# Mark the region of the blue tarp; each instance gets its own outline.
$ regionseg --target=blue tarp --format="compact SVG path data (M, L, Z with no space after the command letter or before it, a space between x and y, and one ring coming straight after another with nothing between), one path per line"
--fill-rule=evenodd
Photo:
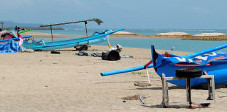
M10 40L4 43L0 43L0 53L15 53L19 51L21 51L21 47L19 46L19 42L18 41Z

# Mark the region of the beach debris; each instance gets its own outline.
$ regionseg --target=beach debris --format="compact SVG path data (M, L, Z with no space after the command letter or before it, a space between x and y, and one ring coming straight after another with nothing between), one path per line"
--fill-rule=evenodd
M129 96L121 98L121 99L125 100L123 101L125 104L126 100L139 100L142 104L146 104L145 103L143 100L149 97L147 96L138 94L138 95Z
M145 72L137 71L133 71L130 73L138 75L142 75L146 73Z
M140 97L138 97L141 103L144 104L146 103L144 101L142 101L150 96L140 95L141 94L137 95Z
M22 52L25 53L34 53L34 50L32 49L23 49L22 47Z
M92 47L86 44L84 44L80 46L75 46L74 48L79 51L89 50L87 49L90 47Z
M115 47L110 48L105 54L103 51L101 58L104 60L114 61L122 59L121 58L120 53L122 50L122 46L118 44L116 44Z
M60 52L58 51L51 51L51 54L60 54Z
M133 56L121 55L121 58L133 58Z
M101 52L103 53L97 52L90 52L82 51L82 50L77 53L76 53L73 55L80 56L87 56L100 57L104 60L108 60L113 61L120 60L122 58L133 58L133 56L120 55L121 50L122 52L122 47L118 44L116 44L116 47L114 47L110 48L107 52Z
M103 60L116 61L121 59L119 52L115 50L109 50L111 51L107 51L106 53L103 52L101 57L102 59Z
M74 54L74 55L79 56L88 56L101 57L102 55L102 53L95 52L91 52L79 51L79 52Z
M142 82L136 82L135 81L134 86L145 87L151 86L151 84L150 83Z
M139 95L132 95L134 96L129 96L121 98L121 99L126 100L138 100L139 99Z
M102 57L102 53L98 52L91 52L79 51L78 53L74 53L75 56L89 56L98 57ZM121 55L121 58L133 58L133 56Z

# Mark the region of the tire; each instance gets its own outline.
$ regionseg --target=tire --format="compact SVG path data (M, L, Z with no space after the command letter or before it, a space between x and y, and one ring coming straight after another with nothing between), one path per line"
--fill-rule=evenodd
M84 50L88 50L88 45L85 44L81 46L81 49Z
M88 50L88 45L84 44L81 46L74 46L74 48L78 51Z
M111 50L111 51L106 52L108 53L102 53L102 57L101 57L103 60L116 61L121 59L119 52L118 52L115 50Z
M198 77L202 76L202 70L201 69L193 68L184 68L180 69L177 69L176 72L176 77L191 78Z
M60 54L60 52L58 51L51 51L51 54Z

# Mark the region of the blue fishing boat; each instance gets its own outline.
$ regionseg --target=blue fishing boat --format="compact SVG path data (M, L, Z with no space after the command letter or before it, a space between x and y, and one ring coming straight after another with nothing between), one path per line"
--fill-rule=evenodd
M219 51L220 52L213 52L227 47L227 43L219 46L197 52L187 55L183 56L179 56L174 54L167 53L163 54L160 54L156 52L153 45L151 46L152 59L150 62L145 65L125 69L117 70L106 72L102 72L101 75L104 76L112 75L116 74L123 73L140 70L148 68L154 68L157 74L161 77L163 73L168 77L175 77L176 75L176 71L182 69L186 68L189 69L199 69L203 71L208 73L208 75L214 75L215 84L226 84L227 82L227 68L226 70L227 64L227 53ZM208 83L208 81L204 79L191 78L191 86L195 86ZM173 80L169 81L170 83L181 86L185 86L185 79L180 79L182 80Z
M28 39L24 41L23 46L24 47L27 49L39 50L43 51L44 50L49 50L60 49L73 47L87 45L93 44L105 41L107 41L109 37L109 35L119 31L123 30L125 29L120 29L118 30L113 31L111 30L107 30L104 32L100 33L96 33L93 35L88 37L84 37L72 39L63 40L59 41L49 42L45 42L44 40L36 41Z
M78 46L83 48L83 46L85 51L88 47L88 45L97 43L107 41L110 48L110 46L111 46L108 41L109 39L109 35L115 33L119 31L123 30L125 29L119 29L114 31L110 30L107 30L103 32L95 32L92 36L88 36L87 29L87 25L86 25L88 21L93 21L97 23L99 25L104 22L101 20L96 18L92 18L92 19L76 21L71 22L59 23L54 24L42 25L39 27L50 27L51 31L52 42L45 42L44 40L36 41L33 39L26 39L23 44L23 47L27 49L40 50L40 51L47 50L61 49L65 48L76 47L74 48L78 47ZM86 37L76 38L72 39L68 39L59 41L54 41L52 30L52 26L62 25L69 24L77 23L81 23L81 22L85 23L86 31Z

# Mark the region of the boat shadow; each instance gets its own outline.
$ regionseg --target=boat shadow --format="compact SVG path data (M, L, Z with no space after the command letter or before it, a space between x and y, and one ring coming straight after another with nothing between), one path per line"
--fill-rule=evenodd
M135 89L142 90L162 90L162 87L147 87L145 88L139 87ZM185 89L185 87L179 86L171 86L167 88L170 90L173 89Z
M169 105L168 107L164 107L162 104L158 105L150 105L142 104L144 105L140 105L146 108L169 108L182 109L182 108L186 109L190 109L189 107L189 103L187 106L187 104L183 105ZM195 107L191 109L198 108L205 108L201 106L193 106ZM208 106L208 108L209 108L209 107Z
M161 85L160 87L139 87L135 89L142 90L162 90L162 89ZM208 85L206 84L202 84L204 85L200 85L198 86L192 87L192 89L201 90L208 90ZM173 86L168 87L169 90L174 89L186 89L186 87L184 87L175 85ZM227 88L227 85L225 84L218 84L220 85L215 85L215 89Z

